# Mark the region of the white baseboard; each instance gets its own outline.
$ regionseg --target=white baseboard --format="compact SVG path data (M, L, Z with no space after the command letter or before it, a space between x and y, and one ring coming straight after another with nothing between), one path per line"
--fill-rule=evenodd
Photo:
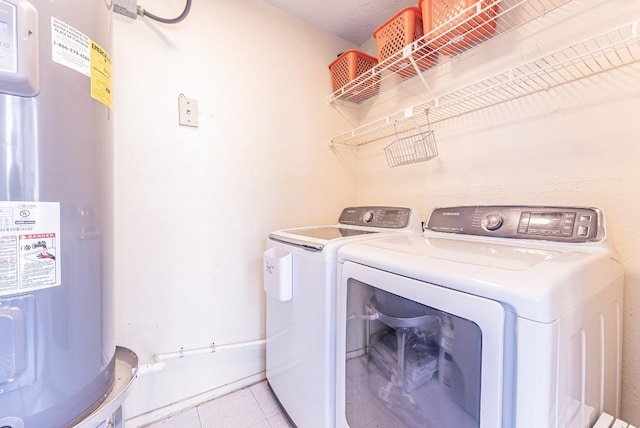
M266 379L266 375L263 370L262 372L252 375L231 383L226 384L200 394L195 395L185 399L142 414L130 417L125 414L125 428L137 428L165 418L171 415L185 411L202 403L226 395L230 393L258 383Z

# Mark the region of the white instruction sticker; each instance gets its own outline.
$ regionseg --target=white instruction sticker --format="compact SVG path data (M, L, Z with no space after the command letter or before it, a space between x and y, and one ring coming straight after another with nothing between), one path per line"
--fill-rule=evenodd
M92 98L104 104L111 109L113 108L112 89L113 91L112 64L111 57L107 50L80 31L55 17L51 17L51 31L52 57L53 61L85 75L90 78L90 92Z
M91 70L90 63L90 38L78 30L63 22L54 17L51 17L52 59L55 62L77 71L89 77Z
M61 285L60 234L60 204L56 202L20 202L0 201L0 296L20 293L57 286Z

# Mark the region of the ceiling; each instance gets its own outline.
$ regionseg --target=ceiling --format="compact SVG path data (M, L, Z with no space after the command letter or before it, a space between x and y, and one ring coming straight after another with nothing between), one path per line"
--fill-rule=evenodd
M265 2L293 15L341 38L360 46L371 37L374 30L401 9L408 6L417 6L418 0L264 0Z

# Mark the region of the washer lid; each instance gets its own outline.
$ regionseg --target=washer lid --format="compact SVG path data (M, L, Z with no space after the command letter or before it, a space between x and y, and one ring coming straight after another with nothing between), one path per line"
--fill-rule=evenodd
M501 302L506 308L522 317L541 322L552 322L594 295L615 280L622 278L623 272L621 265L611 258L611 252L601 245L556 243L494 238L466 237L460 240L449 234L431 234L427 237L412 235L397 235L345 245L339 250L338 260L342 262L351 261L392 273Z
M375 230L360 228L353 228L337 225L335 226L321 226L283 230L270 233L268 238L278 241L315 250L321 250L330 242L346 238L378 233L384 230Z
M343 244L348 239L356 240L365 239L366 235L370 235L382 232L405 232L418 233L422 232L422 228L419 215L416 209L403 207L381 206L363 206L359 207L348 207L343 210L339 218L339 223L335 225L324 225L298 228L276 231L269 234L270 239L316 251L321 251L330 243L334 242Z
M356 236L366 234L377 233L377 231L356 229L334 226L322 226L321 227L285 230L281 232L297 235L301 235L326 241L351 236Z

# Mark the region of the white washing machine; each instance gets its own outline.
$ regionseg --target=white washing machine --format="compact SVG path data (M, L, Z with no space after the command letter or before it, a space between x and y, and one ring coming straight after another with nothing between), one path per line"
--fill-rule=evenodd
M591 427L602 411L619 416L623 280L623 269L608 238L602 211L592 208L508 206L446 207L432 211L423 235L401 235L342 246L338 254L337 360L336 423L337 427L532 428Z
M302 428L329 427L335 424L335 344L336 260L338 248L347 243L377 238L391 234L415 234L419 236L422 230L420 216L415 209L396 207L353 207L344 209L336 225L321 226L284 230L271 233L267 242L267 250L264 255L264 285L266 293L266 373L269 384L288 415L297 426Z

